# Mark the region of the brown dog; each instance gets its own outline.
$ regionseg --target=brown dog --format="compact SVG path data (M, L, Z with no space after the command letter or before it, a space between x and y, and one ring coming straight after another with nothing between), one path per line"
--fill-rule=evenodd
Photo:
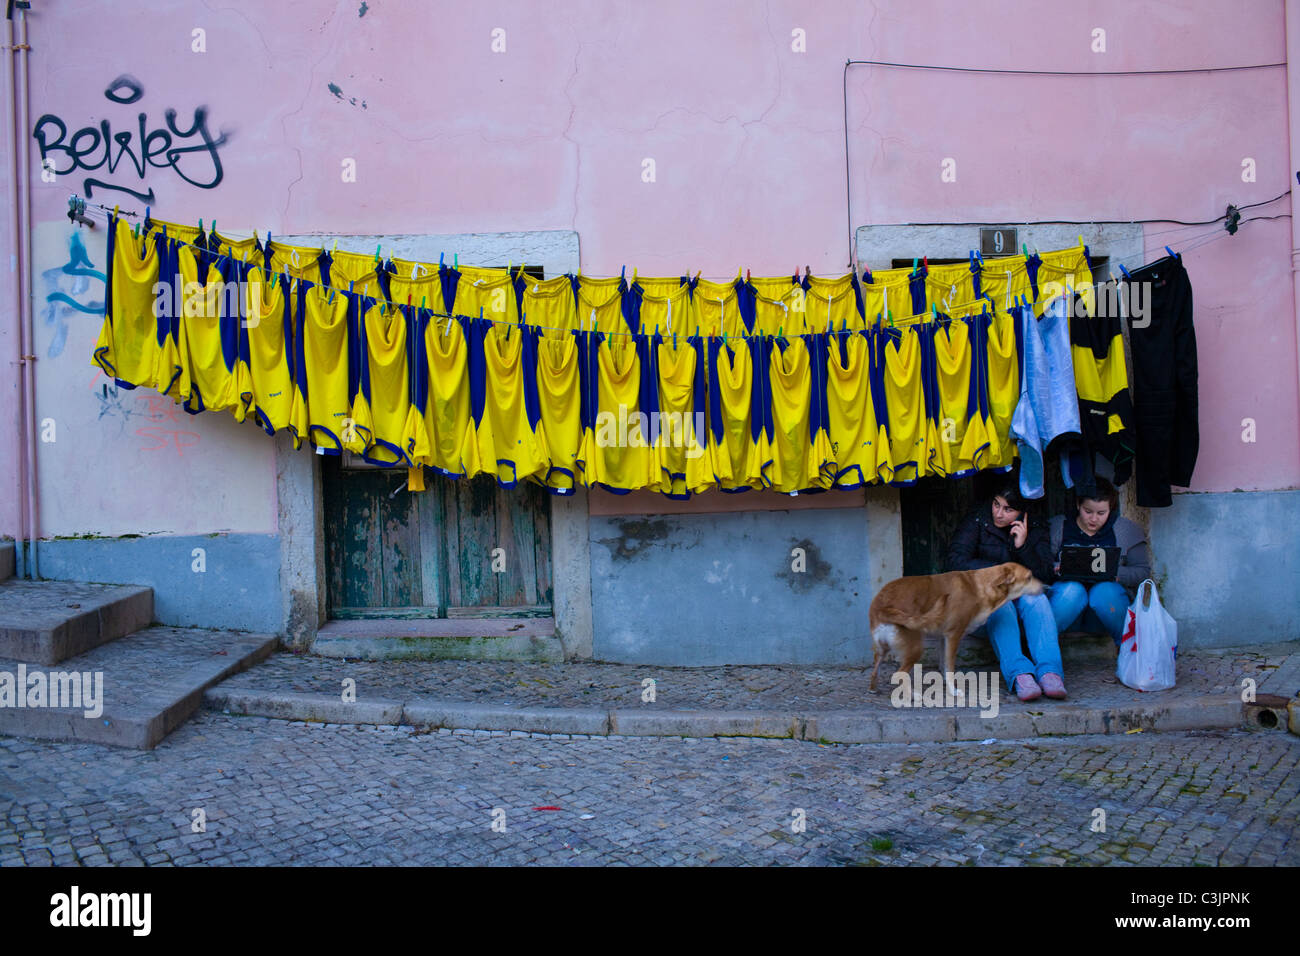
M1008 601L1027 595L1043 594L1044 585L1025 567L1013 561L984 569L898 578L885 585L872 600L869 611L869 624L874 644L874 658L870 689L875 691L878 668L886 653L892 650L900 661L898 671L909 674L922 655L924 635L935 635L944 637L946 676L951 690L958 646L963 637L983 624L991 613Z

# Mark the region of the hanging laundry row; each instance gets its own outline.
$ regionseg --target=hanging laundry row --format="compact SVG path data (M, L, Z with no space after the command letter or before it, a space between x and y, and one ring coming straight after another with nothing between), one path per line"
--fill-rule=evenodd
M1077 400L1104 408L1107 426L1075 450L1114 457L1127 426L1124 353L1094 326L1090 261L1085 247L997 260L906 268L827 279L811 275L712 282L697 277L533 278L522 271L428 263L251 239L229 240L212 230L147 220L142 231L110 218L107 314L92 360L124 388L148 387L170 396L190 412L224 410L331 455L346 449L377 465L412 468L412 488L419 488L424 466L454 478L489 473L506 487L527 480L564 495L583 485L621 492L647 487L678 498L711 489L804 492L1009 468L1023 447L1045 447L1044 436L1011 426L1029 394L1021 374L1025 337L1037 335L1036 312L1055 302L1071 302L1066 374L1077 384Z

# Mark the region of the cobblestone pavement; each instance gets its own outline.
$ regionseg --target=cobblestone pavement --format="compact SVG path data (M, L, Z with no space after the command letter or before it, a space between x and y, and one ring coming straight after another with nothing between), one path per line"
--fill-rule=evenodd
M202 713L150 752L0 738L0 866L63 864L708 864L926 864L939 865L1108 864L1300 864L1300 739L1283 731L1225 731L1045 739L1027 743L826 746L786 740L532 737L474 732L417 733L408 728L323 725ZM206 816L206 833L191 832L196 808ZM1105 832L1094 832L1099 809L1105 811Z
M751 666L680 668L570 661L559 665L502 661L355 661L284 652L245 672L231 676L221 686L338 695L345 677L356 681L357 700L378 699L405 700L422 697L520 707L640 707L644 679L655 680L656 705L663 708L740 710L800 707L825 710L875 708L890 712L890 665L884 665L876 693L868 691L870 669ZM1239 691L1244 676L1260 681L1293 653L1300 652L1300 644L1288 643L1219 650L1183 651L1178 660L1178 686L1157 696L1161 701ZM1108 660L1067 665L1065 677L1071 700L1103 708L1151 702L1156 696L1132 690L1115 681L1113 657ZM1002 707L1027 708L1003 687ZM1041 710L1042 700L1031 706Z

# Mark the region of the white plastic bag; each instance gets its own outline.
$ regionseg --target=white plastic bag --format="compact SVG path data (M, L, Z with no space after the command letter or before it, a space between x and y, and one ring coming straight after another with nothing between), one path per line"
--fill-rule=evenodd
M1140 691L1158 691L1175 687L1175 663L1177 647L1177 624L1161 604L1154 582L1148 578L1138 589L1137 596L1127 612L1125 628L1117 660L1116 674L1119 680L1127 686Z

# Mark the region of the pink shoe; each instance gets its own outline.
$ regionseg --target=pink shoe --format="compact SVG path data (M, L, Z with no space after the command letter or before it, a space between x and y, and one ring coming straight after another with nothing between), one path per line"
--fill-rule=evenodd
M1015 678L1015 688L1018 698L1023 702L1028 702L1036 699L1042 695L1042 689L1031 674L1021 674Z
M1067 695L1061 676L1054 673L1048 673L1043 675L1041 682L1042 692L1048 697L1054 699L1065 699Z

